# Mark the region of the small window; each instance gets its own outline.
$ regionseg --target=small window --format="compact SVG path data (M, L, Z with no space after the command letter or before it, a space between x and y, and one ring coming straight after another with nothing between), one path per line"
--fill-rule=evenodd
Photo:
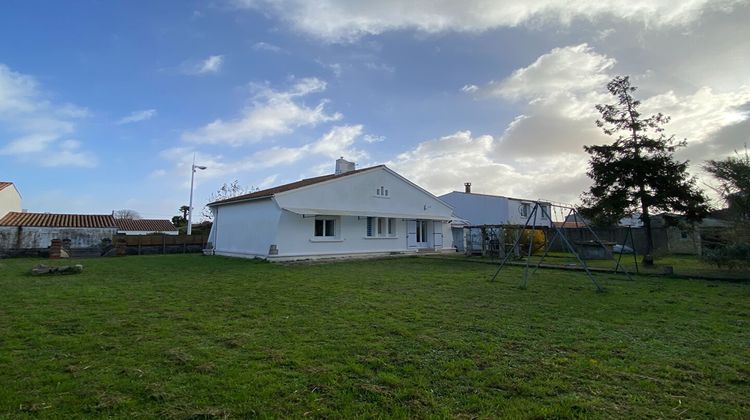
M382 236L384 235L386 231L386 227L387 219L382 218L378 218L378 226L377 233L378 231L378 236Z
M367 217L367 226L366 235L369 237L373 236L373 229L374 219L376 218L371 217Z
M315 219L315 230L314 232L316 237L335 237L335 219Z
M390 218L388 220L388 235L391 236L395 236L396 232L396 219Z
M682 240L683 239L688 239L689 234L687 230L681 230L680 232Z
M519 211L521 215L522 216L527 217L529 213L529 210L530 206L528 203L524 203L519 207Z

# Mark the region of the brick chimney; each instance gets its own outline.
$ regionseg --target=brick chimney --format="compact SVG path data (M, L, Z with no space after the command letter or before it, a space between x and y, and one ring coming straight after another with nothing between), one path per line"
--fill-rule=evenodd
M464 182L465 188L465 192L467 193L471 193L471 182L466 182L465 184Z

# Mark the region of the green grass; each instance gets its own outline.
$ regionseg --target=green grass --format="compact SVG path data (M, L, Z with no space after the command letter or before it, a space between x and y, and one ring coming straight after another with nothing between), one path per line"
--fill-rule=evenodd
M744 268L719 268L702 260L699 256L691 255L659 255L655 257L654 266L649 267L642 265L642 255L636 255L637 267L632 254L623 254L619 264L630 272L648 275L654 274L663 275L666 267L671 267L675 276L714 279L737 280L750 280L750 269ZM582 267L573 253L565 252L551 252L542 260L544 264ZM591 260L585 261L589 267L614 269L615 261L619 258L619 254L614 254L615 259ZM462 254L450 254L450 258L489 262L495 264L503 259L495 257L484 257L478 256L466 257ZM541 261L542 252L531 256L530 263L534 265ZM512 259L511 262L523 264L526 260L525 256L519 259Z
M498 282L487 282L495 266L458 260L411 258L287 266L253 261L191 255L134 257L83 260L84 274L35 278L26 273L39 259L0 260L0 417L176 417L180 418L265 417L620 417L746 417L750 407L750 284L647 277L629 283L620 276L597 276L609 291L599 294L583 274L548 270L531 277L528 290L519 290L520 268L503 269Z

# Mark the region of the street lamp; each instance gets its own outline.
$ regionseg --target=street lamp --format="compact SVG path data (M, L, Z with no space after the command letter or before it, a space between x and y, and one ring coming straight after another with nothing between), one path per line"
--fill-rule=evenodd
M191 166L191 181L190 192L189 211L188 216L187 235L192 235L192 216L193 208L192 204L193 200L193 193L194 177L196 170L204 170L208 167L195 164L195 153L193 157L193 162Z

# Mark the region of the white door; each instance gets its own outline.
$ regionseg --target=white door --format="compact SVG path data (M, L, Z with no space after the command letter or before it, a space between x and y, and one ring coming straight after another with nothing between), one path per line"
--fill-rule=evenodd
M443 247L443 233L442 228L444 223L440 221L434 221L433 226L433 236L434 236L433 240L434 248L437 249Z
M407 220L407 248L417 248L417 234L416 236L417 228L417 220Z

